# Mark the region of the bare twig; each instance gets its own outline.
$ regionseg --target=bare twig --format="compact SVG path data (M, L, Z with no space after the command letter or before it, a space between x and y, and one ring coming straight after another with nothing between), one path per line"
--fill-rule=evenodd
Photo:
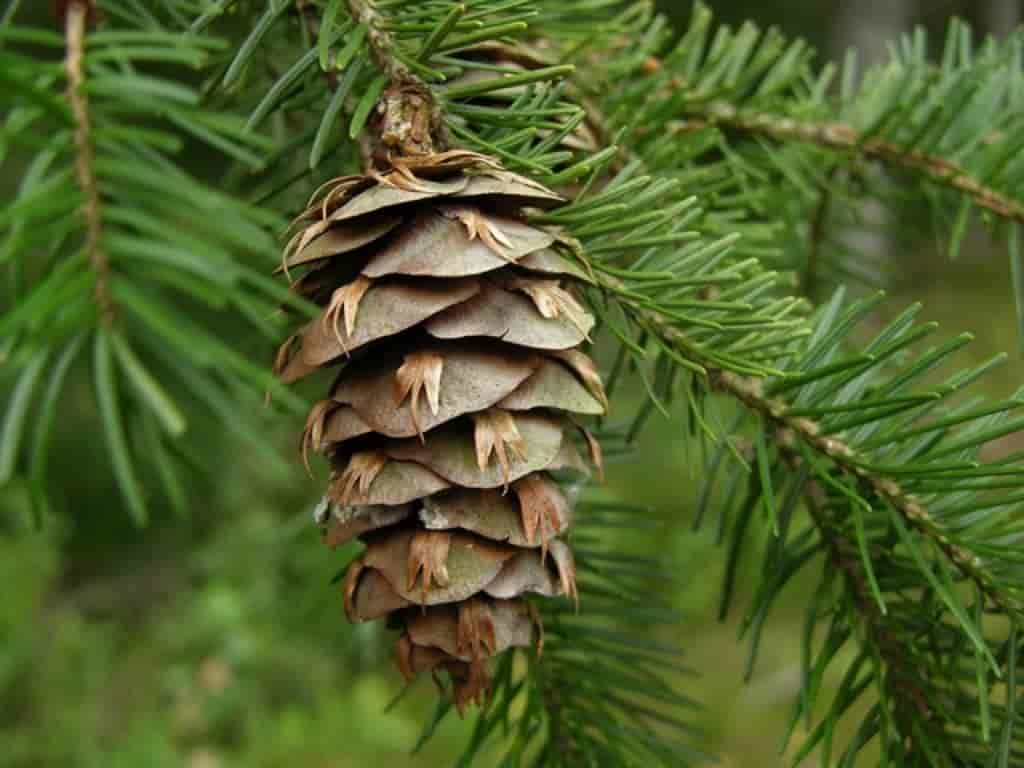
M72 0L67 6L64 19L66 46L65 68L68 80L67 96L75 123L74 137L77 153L75 166L78 182L84 196L82 212L86 227L85 238L85 249L89 262L96 274L95 297L105 322L112 318L112 305L108 290L109 260L102 244L102 218L101 203L95 171L88 97L84 88L85 79L84 68L85 41L91 8L86 0Z

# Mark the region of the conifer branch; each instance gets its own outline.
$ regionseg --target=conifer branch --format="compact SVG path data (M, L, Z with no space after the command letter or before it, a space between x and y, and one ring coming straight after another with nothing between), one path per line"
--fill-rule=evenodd
M951 543L922 504L891 478L874 474L857 462L855 453L849 445L834 437L822 435L820 426L809 418L787 416L787 405L782 399L765 397L760 377L743 375L723 369L701 354L700 347L689 340L685 333L673 327L656 311L634 305L627 296L623 301L643 324L655 330L674 345L686 358L700 367L715 390L729 395L776 427L770 433L783 453L793 462L801 459L794 440L799 440L854 479L867 483L873 492L896 508L909 525L933 541L962 574L976 584L985 596L1011 616L1018 609L993 587L980 567L981 559L968 549ZM703 122L672 121L670 130L683 133L720 124L760 133L776 139L809 141L839 149L858 151L873 157L924 172L961 190L974 189L978 194L971 193L979 205L1011 218L1024 220L1024 205L975 182L950 161L916 152L904 153L897 145L880 140L863 142L853 129L839 123L805 124L792 119L773 116L742 117L740 110L717 101L708 110ZM828 188L824 186L811 227L812 249L819 248L830 198ZM597 105L587 101L588 122L603 144L609 143L607 122ZM605 274L600 277L606 287L618 293L624 286L615 277ZM647 165L641 155L629 150L627 157L629 162ZM813 285L813 272L808 272L808 289Z
M112 316L112 305L108 290L109 260L102 244L102 208L95 171L88 96L85 91L84 59L86 34L91 9L87 0L73 0L67 6L64 19L66 44L65 68L68 80L67 97L75 123L74 138L77 153L75 163L76 176L85 199L81 210L86 226L85 249L89 262L96 274L95 297L104 320L108 322Z
M867 639L876 649L886 668L885 674L896 681L894 685L907 695L894 699L897 711L910 709L924 721L931 719L932 711L928 704L928 697L912 673L913 665L902 652L901 641L885 626L886 619L873 595L864 573L860 559L843 548L844 537L834 530L833 523L824 512L824 491L816 481L812 480L806 484L804 496L809 514L818 531L829 559L843 577L862 623ZM913 730L908 728L907 752L913 754Z
M860 72L853 51L842 64L816 67L807 42L749 24L737 28L716 21L708 5L698 1L679 36L668 35L665 20L652 11L606 16L609 29L604 45L614 48L618 56L591 53L598 45L576 40L564 49L568 58L585 57L588 76L575 82L605 111L609 133L682 180L714 180L714 191L706 197L708 233L743 232L742 252L782 270L803 270L814 246L793 247L794 237L803 236L819 202L818 187L829 170L852 168L833 184L833 197L855 201L869 196L894 205L901 186L928 200L939 221L948 223L950 252L956 252L974 211L988 222L1018 225L1024 215L1016 93L1020 82L1019 53L1024 37L1011 34L1004 43L975 41L968 25L952 21L938 61L923 29L903 37L885 62ZM819 285L854 280L876 286L884 271L878 253L862 260L855 245L842 241L819 253ZM865 226L855 204L832 209L827 229ZM788 217L777 218L770 187L786 188ZM551 3L549 13L567 25L571 15ZM1024 303L1024 294L1017 290L1018 307Z
M623 301L634 311L643 324L654 329L667 340L673 343L686 358L702 368L713 388L730 396L776 427L770 434L776 441L780 449L792 462L801 460L794 442L798 439L853 478L866 482L878 496L894 506L911 526L937 543L945 554L965 576L972 580L992 602L1012 614L1016 610L1005 603L1003 596L989 584L979 566L980 558L965 548L950 543L938 528L925 507L904 492L894 479L873 475L855 461L854 451L841 440L822 435L819 425L809 418L787 416L787 404L779 398L768 398L764 394L760 378L741 375L721 368L701 355L698 346L691 343L684 333L670 326L658 312L633 306L626 297ZM589 104L591 124L605 142L605 123L595 105ZM820 232L822 219L827 213L828 191L824 188L817 214L811 228ZM613 290L620 291L623 287L622 283L610 275L603 275L601 279ZM631 161L644 163L638 155L631 154ZM828 533L819 527L824 538ZM684 130L678 123L675 130Z
M38 365L23 372L18 420L10 423L3 442L11 447L2 463L31 479L33 509L39 520L51 510L44 481L71 367L85 336L92 336L97 412L109 452L110 468L127 508L140 523L148 514L147 494L138 467L140 459L155 467L166 498L180 511L188 505L182 479L187 469L170 454L171 444L187 435L196 413L215 414L243 434L257 418L224 417L238 397L254 399L269 389L296 411L306 405L236 347L196 321L197 305L216 311L236 310L250 328L277 342L282 323L271 315L280 300L309 313L248 261L276 253L280 216L248 205L192 176L177 156L194 139L251 168L261 165L258 155L272 144L267 137L246 131L240 118L202 105L202 96L188 84L224 42L196 31L178 36L186 18L167 4L151 13L139 4L127 11L116 1L106 4L101 28L93 30L95 3L88 0L55 3L62 34L15 23L4 25L4 58L0 104L6 131L0 158L9 175L22 176L13 202L3 207L3 261L11 266L18 284L0 313L0 333L16 361L28 351L59 361L44 392ZM39 45L51 49L63 61L40 57Z
M415 81L419 79L393 54L394 44L388 32L383 28L385 20L372 3L367 0L349 0L349 7L352 18L367 27L367 37L377 65L395 82L401 82L407 79Z
M689 108L694 117L670 123L670 130L682 133L716 127L757 136L764 136L778 142L801 142L883 163L892 168L920 175L931 181L968 196L979 206L1002 218L1024 223L1024 203L982 183L952 160L916 150L908 150L897 143L879 138L867 138L848 125L837 122L807 122L775 114L747 112L723 101L715 101L700 107Z
M349 0L352 17L367 28L367 39L375 62L390 80L377 108L381 117L380 126L377 132L383 153L394 151L401 155L429 154L444 147L439 134L439 108L427 84L410 69L396 54L395 45L384 26L384 19L368 0Z
M793 462L802 460L795 442L799 440L855 480L866 483L877 496L896 508L909 525L934 542L962 574L976 584L989 599L1011 616L1017 610L991 585L980 567L981 559L964 547L951 543L934 520L925 506L904 491L896 480L873 472L857 462L854 450L844 442L834 437L823 435L820 425L808 418L787 415L788 406L781 398L765 396L760 378L742 375L722 369L701 355L699 348L690 342L684 333L672 327L655 311L631 307L640 321L676 346L679 352L703 368L713 389L728 395L776 427L770 433L781 451ZM604 276L603 280L616 288L622 287L614 278Z
M626 295L620 298L642 324L656 331L673 345L681 355L704 371L713 389L727 394L776 428L770 432L780 450L792 460L799 460L798 440L852 478L867 485L884 502L892 505L912 528L934 542L960 572L978 586L990 601L1011 615L1017 611L990 583L980 566L982 560L973 552L949 541L924 505L892 478L874 472L858 461L854 450L842 440L822 434L821 427L810 418L789 416L786 401L765 395L760 377L728 371L707 356L683 332L671 326L658 311L637 305ZM725 102L713 102L702 114L701 120L761 133L775 139L811 141L832 148L856 151L924 173L970 194L993 212L1006 211L1015 218L1014 205L1020 205L972 180L951 162L915 152L903 152L897 145L880 140L864 140L852 129L839 123L807 124L791 119L762 115L751 117ZM390 42L385 32L372 30L383 22L368 3L352 0L352 12L371 29L369 36L377 56L390 76L398 80L408 77L408 69L395 60ZM587 102L588 119L603 146L608 144L607 122L595 104ZM415 96L428 99L429 112L436 114L441 108L427 86ZM600 281L617 294L624 286L614 277L603 273ZM684 122L674 122L674 130L684 132L705 126ZM395 97L398 107L405 109L409 92L398 92ZM630 161L644 163L642 157L633 154ZM656 73L659 67L646 67Z

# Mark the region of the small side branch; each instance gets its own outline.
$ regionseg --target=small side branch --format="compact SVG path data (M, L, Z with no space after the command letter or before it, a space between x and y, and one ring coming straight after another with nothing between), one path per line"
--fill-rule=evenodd
M908 149L894 142L877 138L865 138L849 125L835 122L807 123L773 114L746 112L729 103L711 102L692 118L674 123L674 129L681 132L689 132L708 126L718 125L738 132L766 136L778 142L800 142L814 144L828 149L856 154L892 167L915 173L970 197L976 205L1004 218L1024 224L1024 203L980 182L961 166L942 157Z
M977 585L989 601L1003 609L1009 615L1015 615L1019 609L993 588L981 567L981 558L969 550L950 541L921 502L909 494L892 478L872 474L856 463L854 450L841 440L822 434L818 424L807 418L788 416L786 403L779 399L766 397L760 379L722 370L705 359L683 333L667 324L661 316L648 309L630 307L640 321L678 349L681 354L702 366L707 372L709 381L714 388L731 396L775 427L775 441L784 455L795 462L801 459L797 441L801 442L858 482L866 484L876 495L890 504L898 511L909 526L935 542L944 554L962 575ZM618 283L612 278L606 277L612 286Z
M807 486L805 498L809 512L822 540L827 557L843 576L862 622L866 638L877 650L878 656L885 666L884 674L892 683L892 688L904 694L893 697L897 711L905 711L907 716L913 717L915 713L924 722L930 721L934 715L928 703L929 698L913 675L914 665L903 652L903 644L889 629L867 582L858 558L845 551L842 545L844 538L835 532L832 523L822 510L824 492L816 482L812 481ZM907 754L913 754L913 736L907 736ZM914 729L908 728L906 733L911 733Z
M431 154L444 148L440 133L440 120L439 107L428 85L411 71L394 53L396 43L384 28L384 21L372 4L366 0L349 0L350 11L353 18L367 27L367 37L376 63L390 80L377 106L380 123L375 133L381 146L381 154L416 155Z
M856 463L854 450L841 440L821 434L819 426L813 420L788 416L784 402L763 395L760 379L741 376L727 371L708 370L714 386L727 392L775 426L778 431L777 442L784 453L798 457L795 441L800 440L817 453L832 462L847 475L867 485L877 496L891 504L902 516L909 526L936 542L943 553L965 577L973 581L994 604L998 605L1009 615L1016 614L1016 607L1009 604L988 582L980 568L981 559L972 552L951 542L936 523L925 506L903 490L899 483L891 478L872 474Z
M109 270L109 258L102 245L102 208L95 171L88 97L84 88L85 79L84 68L85 41L91 8L85 0L72 0L67 6L64 19L66 46L65 68L68 80L67 96L75 123L74 137L77 155L75 165L77 179L84 196L82 212L86 228L85 237L85 249L89 262L96 274L95 297L103 317L107 322L112 316L112 306L108 290Z

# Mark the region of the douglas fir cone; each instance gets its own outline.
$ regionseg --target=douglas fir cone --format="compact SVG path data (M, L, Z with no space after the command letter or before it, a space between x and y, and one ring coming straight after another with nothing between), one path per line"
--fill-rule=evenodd
M574 286L587 279L552 233L524 222L523 208L557 205L559 197L539 184L504 170L489 158L463 150L399 159L386 171L338 179L325 186L300 218L302 226L285 252L285 272L307 269L292 288L324 310L286 343L277 357L276 373L290 383L327 366L341 366L328 398L312 408L302 446L327 453L333 466L330 484L317 516L331 548L359 536L367 548L348 568L344 584L344 609L352 622L383 618L403 632L397 643L398 663L407 680L424 671L447 670L460 712L469 701L483 702L490 688L489 658L509 648L542 641L536 613L524 593L575 598L575 569L571 552L562 539L571 524L571 507L550 472L587 471L575 444L573 415L600 415L607 402L593 361L579 349L595 322L574 295ZM598 464L597 443L581 429Z

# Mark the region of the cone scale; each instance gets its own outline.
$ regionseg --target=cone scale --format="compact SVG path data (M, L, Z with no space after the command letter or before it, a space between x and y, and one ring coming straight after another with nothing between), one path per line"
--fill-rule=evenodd
M274 367L281 380L292 383L325 367L339 370L327 397L312 408L302 439L303 453L322 452L331 460L331 480L316 517L331 548L359 537L366 549L348 568L343 587L345 612L354 623L385 618L402 632L396 647L398 666L407 679L444 669L451 679L457 708L485 701L490 689L489 659L507 649L540 644L542 635L536 610L524 597L575 598L575 565L565 542L573 513L554 476L589 472L575 441L576 417L603 414L607 403L594 363L580 350L595 322L575 295L586 276L552 232L526 223L525 210L557 206L561 198L541 185L502 169L493 159L475 153L456 151L396 160L388 170L333 180L314 196L284 254L282 267L296 292L323 307L320 314L284 343Z

